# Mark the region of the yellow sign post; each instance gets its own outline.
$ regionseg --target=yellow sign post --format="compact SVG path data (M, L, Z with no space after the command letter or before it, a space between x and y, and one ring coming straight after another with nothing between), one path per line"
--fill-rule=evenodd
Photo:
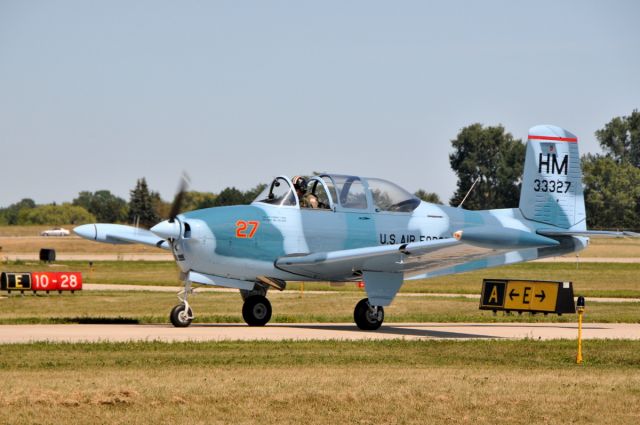
M585 309L585 300L583 296L579 296L577 300L578 324L578 350L576 360L576 364L582 364L583 360L582 351L582 326L583 316Z

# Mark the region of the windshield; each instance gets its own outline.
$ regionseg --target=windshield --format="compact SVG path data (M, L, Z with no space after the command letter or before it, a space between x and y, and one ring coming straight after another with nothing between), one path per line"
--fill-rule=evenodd
M359 177L353 176L331 175L332 178L335 183L335 189L338 195L340 204L343 208L356 209L368 209L368 203L364 185L363 184Z
M297 203L295 195L287 179L282 177L278 177L258 195L254 202L259 202L273 205L288 206L296 206Z
M366 178L367 182L377 209L379 211L402 212L410 212L417 208L421 201L418 198L399 186L395 184L385 180L374 178Z

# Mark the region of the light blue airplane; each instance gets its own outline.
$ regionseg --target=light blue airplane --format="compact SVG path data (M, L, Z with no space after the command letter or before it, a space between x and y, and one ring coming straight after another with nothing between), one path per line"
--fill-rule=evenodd
M178 192L169 218L148 230L116 224L86 224L73 230L86 239L109 243L139 243L171 250L180 269L185 288L179 292L180 303L170 313L171 322L178 327L189 326L194 316L188 301L192 283L239 289L244 301L242 313L247 325L263 326L271 319L272 307L266 296L268 289L284 290L287 281L364 281L367 297L355 305L354 321L361 330L376 330L384 321L384 306L389 306L405 280L430 278L566 254L584 249L592 235L618 236L633 235L626 232L587 231L577 136L557 126L544 125L531 128L529 132L519 208L475 211L424 202L395 184L382 179L333 174L318 174L305 182L300 178L276 177L251 205L210 208L178 214L185 187Z

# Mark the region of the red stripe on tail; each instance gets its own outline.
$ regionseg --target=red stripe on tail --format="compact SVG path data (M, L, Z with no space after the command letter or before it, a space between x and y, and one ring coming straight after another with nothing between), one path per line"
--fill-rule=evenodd
M542 136L530 135L529 134L528 139L533 140L545 140L560 141L564 142L577 143L578 139L576 138L566 138L560 137L546 136Z

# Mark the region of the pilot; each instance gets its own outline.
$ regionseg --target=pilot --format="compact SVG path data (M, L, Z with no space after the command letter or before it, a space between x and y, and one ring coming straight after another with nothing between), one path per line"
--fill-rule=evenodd
M307 183L304 177L300 176L295 176L292 180L300 203L300 207L305 208L318 208L318 200L316 196L310 193L307 193Z

